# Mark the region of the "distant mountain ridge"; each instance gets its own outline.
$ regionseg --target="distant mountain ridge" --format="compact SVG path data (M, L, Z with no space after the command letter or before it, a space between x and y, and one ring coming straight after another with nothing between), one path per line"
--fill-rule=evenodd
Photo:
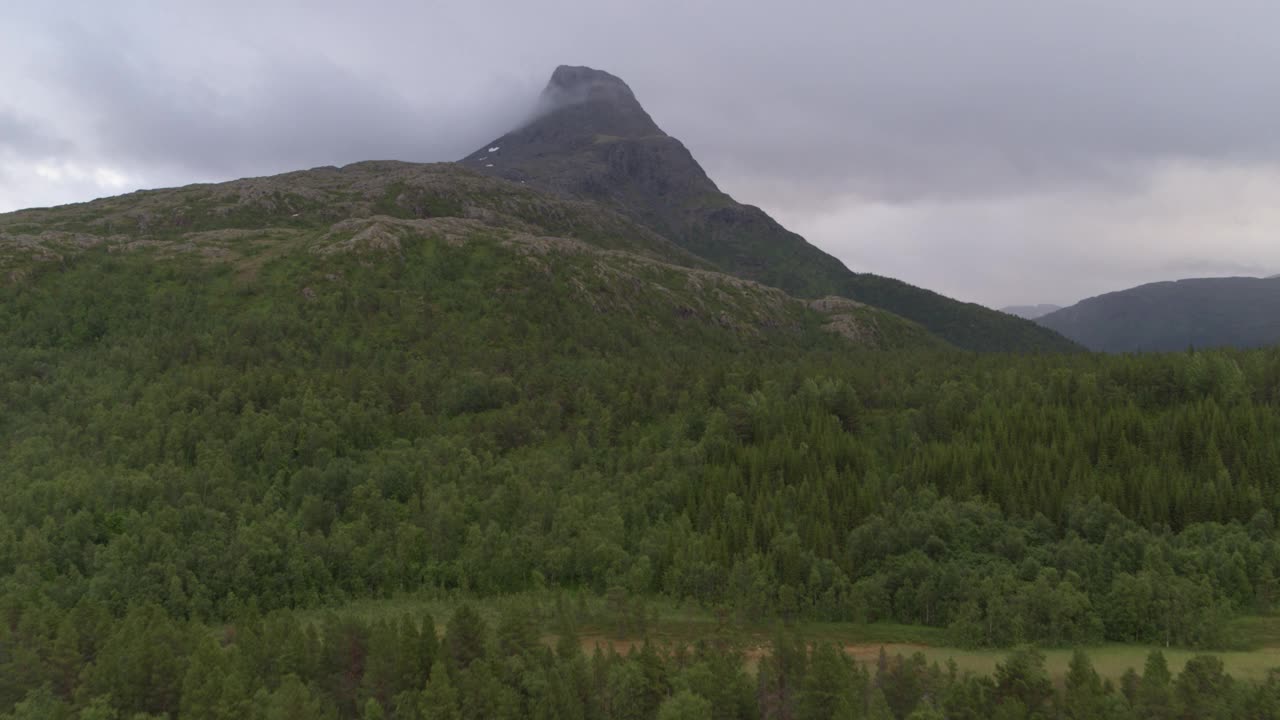
M1229 278L1203 278L1153 283L1098 296L1041 317L1036 321L1091 349L1108 352L1175 351L1190 347L1205 348L1226 346L1245 348L1280 344L1280 278L1233 277Z
M852 272L838 260L790 232L757 207L741 204L719 189L680 141L661 130L620 78L593 68L562 66L556 69L539 101L535 115L527 124L482 146L459 162L467 168L563 195L598 202L615 209L723 271L781 289L799 298L841 296L887 310L916 322L957 347L976 350L1019 351L1068 351L1078 349L1072 342L1036 324L971 303L963 303L891 278Z
M1050 304L1039 304L1035 305L1016 305L1003 307L1000 311L1030 320L1034 320L1047 314L1062 309L1062 306Z

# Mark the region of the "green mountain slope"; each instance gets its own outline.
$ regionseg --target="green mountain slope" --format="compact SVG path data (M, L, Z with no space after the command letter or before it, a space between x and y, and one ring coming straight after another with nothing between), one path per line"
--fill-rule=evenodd
M12 272L24 259L42 259L100 244L131 247L168 244L213 255L230 250L230 244L262 232L274 238L341 237L343 221L379 216L404 220L433 220L452 218L503 232L575 237L607 250L620 250L693 267L710 267L653 232L609 210L590 203L550 197L536 191L476 175L450 164L427 165L384 161L359 163L340 168L329 167L218 184L146 191L74 205L0 215L0 232L6 236L0 254L0 272L9 264Z
M381 162L297 172L278 176L139 193L70 206L0 215L0 272L10 283L40 285L38 280L74 264L107 257L134 264L201 261L213 275L229 271L247 282L266 264L278 260L323 268L326 258L353 252L374 262L405 263L415 247L463 248L462 256L502 254L507 265L480 272L464 264L446 280L498 294L532 293L540 286L507 280L535 270L554 282L555 323L569 322L577 315L599 317L598 338L648 332L670 333L665 342L697 345L690 332L736 333L786 345L817 328L848 342L875 347L925 347L940 344L922 328L889 313L846 300L799 301L774 288L709 270L706 264L647 229L611 211L586 202L558 198L446 164L428 165ZM533 324L546 319L539 301L507 307L491 320ZM334 283L312 276L298 279L294 290L316 300Z
M740 204L717 188L682 143L659 129L622 80L595 69L563 66L555 71L542 97L537 116L525 126L487 144L460 161L466 167L569 196L593 200L613 207L724 271L774 286L801 297L843 296L896 313L917 322L955 346L976 350L1024 351L1033 350L1058 351L1077 349L1073 343L1031 322L973 304L959 302L890 278L850 272L842 263L781 226L759 208Z
M696 468L690 448L703 434L708 420L656 421L680 404L711 402L718 376L828 352L853 359L894 347L953 352L923 329L886 312L837 297L806 302L738 277L655 259L661 240L610 213L475 175L453 165L361 164L223 184L147 192L88 204L0 215L0 397L0 608L26 607L31 594L92 602L118 616L134 604L153 602L175 617L226 615L245 597L262 607L298 607L438 583L493 590L501 574L521 583L533 576L514 559L486 561L497 574L465 571L455 552L477 521L483 530L499 518L471 502L504 484L510 469L534 479L539 493L571 504L579 486L592 488L586 514L608 518L610 503L671 492L662 472ZM55 558L17 547L36 534L42 547L76 548ZM567 582L596 581L595 565L565 570ZM9 637L0 632L0 676L11 671ZM0 685L0 713L27 690ZM395 553L373 536L398 527ZM825 385L823 402L849 404ZM411 503L434 518L403 516Z
M1091 349L1106 352L1175 351L1189 348L1231 347L1246 348L1280 344L1280 279L1237 278L1206 278L1154 283L1099 296L1038 318L1037 322L1055 330Z

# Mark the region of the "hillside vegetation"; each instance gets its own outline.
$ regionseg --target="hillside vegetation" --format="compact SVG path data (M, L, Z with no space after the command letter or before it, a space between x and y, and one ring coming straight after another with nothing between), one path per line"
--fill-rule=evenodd
M543 587L605 597L622 609L659 595L712 608L744 621L795 618L916 623L939 628L960 645L1067 644L1113 639L1217 647L1229 617L1274 606L1280 560L1275 531L1280 354L1272 351L1133 357L970 355L947 349L890 316L832 300L878 340L861 344L826 329L832 317L767 288L562 238L486 236L483 226L372 216L363 224L252 239L224 237L225 253L200 252L181 236L140 246L113 240L25 265L0 296L0 468L0 711L22 701L166 714L201 696L197 678L229 676L214 696L270 703L313 702L346 718L393 711L400 688L432 687L425 658L398 667L402 680L379 680L380 632L335 619L320 635L255 647L256 613L320 608L405 591L499 596ZM515 650L487 651L483 675L460 651L435 674L457 685L467 717L495 717L481 698L506 698L510 717L529 716L537 692L494 690L496 664ZM236 636L216 652L194 628L213 626ZM635 672L637 659L597 666L606 675ZM675 685L657 685L649 707L657 708ZM531 627L554 628L555 616L537 611ZM337 659L358 646L360 666ZM582 689L592 699L621 690Z

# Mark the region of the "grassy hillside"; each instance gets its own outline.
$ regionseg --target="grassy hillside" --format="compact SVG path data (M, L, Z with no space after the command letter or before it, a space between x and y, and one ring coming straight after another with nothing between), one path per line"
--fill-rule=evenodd
M339 168L330 167L218 184L145 191L59 208L29 210L0 215L0 272L19 273L32 262L54 261L88 247L134 248L157 247L166 253L191 252L209 257L240 257L289 240L323 243L349 239L359 229L343 222L376 216L406 220L461 220L467 224L437 224L428 231L450 235L469 235L485 227L504 235L527 234L575 238L600 248L624 251L695 268L709 267L648 230L604 208L588 203L549 197L536 191L479 176L451 164L426 165L394 162L366 162Z

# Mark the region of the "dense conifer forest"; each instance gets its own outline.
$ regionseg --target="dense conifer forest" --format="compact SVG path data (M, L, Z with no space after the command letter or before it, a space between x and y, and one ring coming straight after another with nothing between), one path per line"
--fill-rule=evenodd
M1274 716L1280 684L1232 682L1211 657L1172 674L1158 656L1118 686L1101 683L1082 655L1062 688L1051 685L1034 650L1015 650L993 677L973 677L906 657L857 666L836 647L781 638L763 655L711 637L684 649L647 644L628 655L584 655L573 638L576 614L538 606L489 620L459 608L440 631L429 616L366 621L342 611L349 602L406 592L486 599L527 592L605 599L618 608L656 598L720 614L728 623L889 622L935 627L960 647L1071 647L1115 640L1211 650L1226 646L1230 618L1272 610L1280 592L1280 552L1274 520L1280 497L1280 350L1105 357L1086 354L986 355L961 352L901 331L870 347L825 330L821 315L797 305L750 329L726 314L694 316L642 298L626 308L581 300L627 294L611 277L569 272L593 261L569 254L542 263L498 242L453 243L421 238L384 254L298 254L266 259L252 270L136 252L87 251L0 288L0 711L19 717L317 717L474 718L1147 717Z

